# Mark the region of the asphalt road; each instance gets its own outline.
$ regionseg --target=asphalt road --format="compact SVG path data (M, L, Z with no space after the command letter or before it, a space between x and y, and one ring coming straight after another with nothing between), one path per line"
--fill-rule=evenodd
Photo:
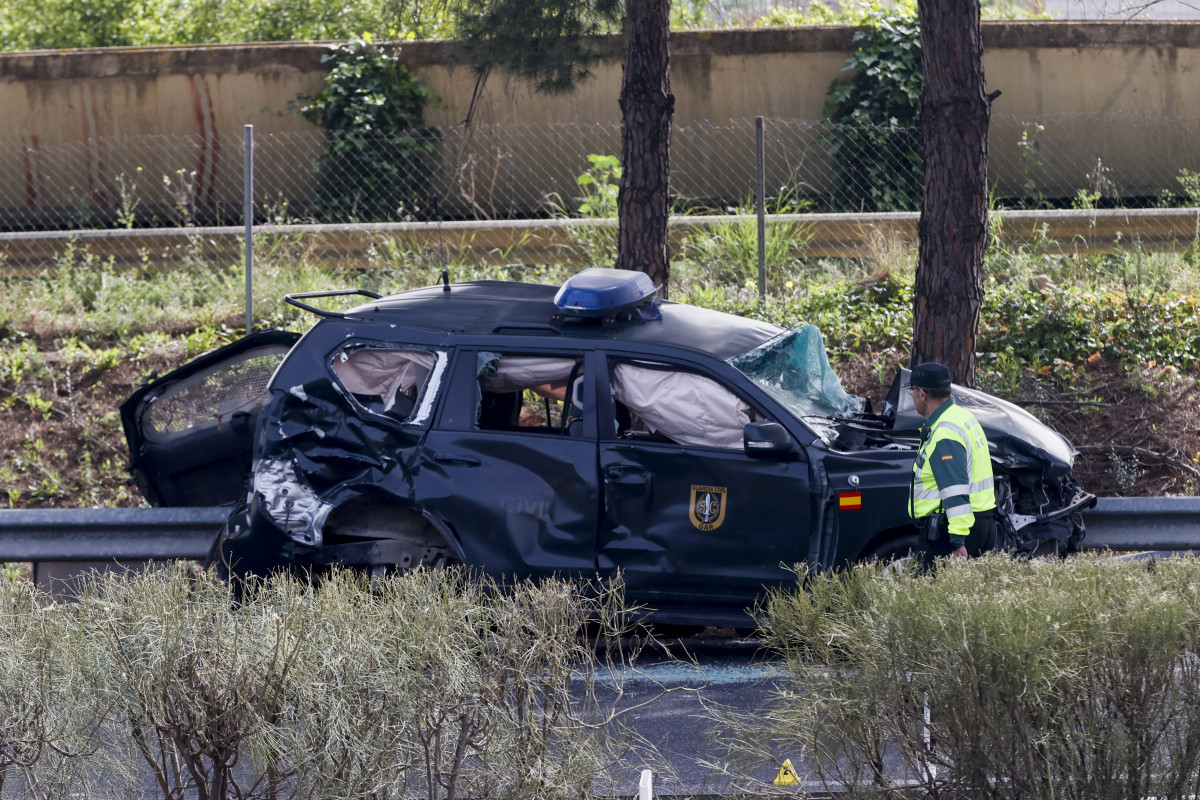
M643 766L655 769L655 796L710 794L723 794L732 791L726 781L711 774L702 762L719 758L722 748L713 739L720 732L704 707L708 703L748 710L760 707L786 674L763 650L760 640L734 638L730 632L709 631L699 637L690 637L673 645L677 658L644 653L634 669L615 677L624 686L618 707L629 710L625 722L657 750L658 757L668 763L666 770L648 761ZM636 796L641 769L633 767L620 793ZM772 766L756 776L770 784L779 770ZM614 678L602 675L598 680L598 691L610 689ZM780 758L796 756L784 753Z

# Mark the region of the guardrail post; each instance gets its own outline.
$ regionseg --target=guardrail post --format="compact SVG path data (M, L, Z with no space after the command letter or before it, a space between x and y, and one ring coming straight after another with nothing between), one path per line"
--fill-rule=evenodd
M653 772L649 769L643 769L641 773L639 788L638 800L653 800L654 796L653 781Z

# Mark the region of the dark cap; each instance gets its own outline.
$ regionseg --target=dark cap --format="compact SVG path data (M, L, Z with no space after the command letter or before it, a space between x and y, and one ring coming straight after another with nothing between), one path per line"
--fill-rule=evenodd
M935 362L926 362L913 367L908 382L903 386L930 390L949 389L951 385L949 369L945 365Z

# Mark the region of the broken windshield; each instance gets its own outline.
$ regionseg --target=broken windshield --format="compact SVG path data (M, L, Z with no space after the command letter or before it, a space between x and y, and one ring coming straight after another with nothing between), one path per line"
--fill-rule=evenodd
M729 359L729 363L801 419L826 442L832 442L838 434L833 418L863 411L864 399L847 394L829 363L820 330L815 325L808 324L787 332L747 352Z

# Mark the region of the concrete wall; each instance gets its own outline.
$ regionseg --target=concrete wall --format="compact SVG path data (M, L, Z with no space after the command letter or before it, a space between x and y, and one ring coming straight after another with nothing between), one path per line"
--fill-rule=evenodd
M322 44L294 44L116 49L0 54L0 209L115 204L125 181L138 180L140 200L169 208L183 194L198 203L240 200L243 124L253 123L258 138L291 142L292 148L257 153L256 192L262 198L312 184L311 161L320 150L319 132L288 108L289 101L322 88ZM1199 169L1200 23L1104 23L1008 22L984 24L985 67L989 88L1003 92L994 104L991 143L993 176L1004 192L1019 191L1028 169L1017 143L1029 123L1053 119L1053 129L1040 133L1039 149L1056 154L1054 174L1039 175L1044 194L1070 193L1097 158L1129 179L1121 187L1129 195L1171 184L1180 167ZM672 77L679 126L725 125L759 116L820 121L829 83L839 78L852 46L853 28L815 28L676 33L672 38ZM595 43L609 58L596 69L595 79L569 97L544 97L515 82L493 75L475 104L474 120L485 129L538 131L549 125L600 126L609 153L619 120L620 41L606 38ZM405 44L401 55L443 100L427 117L432 126L457 126L468 116L476 80L469 67L455 64L455 42ZM735 146L677 144L673 185L716 180L738 196L748 184L753 138ZM507 167L534 179L543 171L575 175L594 142L582 142L555 153L538 144L506 144ZM478 142L456 138L458 162ZM725 161L733 165L728 179L719 174ZM531 199L544 189L528 187Z

